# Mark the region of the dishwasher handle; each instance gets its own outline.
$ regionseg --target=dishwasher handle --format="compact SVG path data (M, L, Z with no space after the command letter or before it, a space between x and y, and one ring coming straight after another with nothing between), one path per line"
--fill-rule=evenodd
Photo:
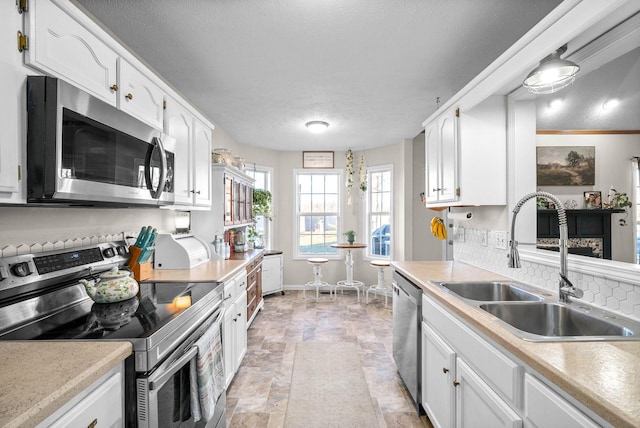
M398 297L402 297L401 296L407 299L411 300L411 302L417 305L417 303L418 303L414 297L410 294L400 285L395 281L392 281L392 285L393 291Z

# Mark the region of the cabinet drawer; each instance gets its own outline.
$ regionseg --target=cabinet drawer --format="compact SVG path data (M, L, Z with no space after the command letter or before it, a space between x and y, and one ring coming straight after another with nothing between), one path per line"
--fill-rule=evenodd
M254 283L253 285L248 288L247 291L247 299L249 302L256 296L257 292L257 288Z
M527 373L524 380L525 398L525 426L540 428L554 426L566 428L594 428L599 426L568 402L533 376Z
M521 408L521 396L523 375L524 371L522 367L512 361L431 299L423 294L423 320L450 343L461 356L498 392L505 398L511 401L516 408Z
M106 380L92 391L84 398L49 426L56 428L82 426L90 426L95 422L97 426L123 426L123 422L122 418L124 413L123 406L124 400L122 374L121 372L117 372L108 377Z

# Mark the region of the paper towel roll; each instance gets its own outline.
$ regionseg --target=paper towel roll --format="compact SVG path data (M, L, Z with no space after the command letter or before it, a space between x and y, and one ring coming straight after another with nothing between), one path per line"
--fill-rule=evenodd
M456 212L454 213L448 213L447 218L449 219L447 220L466 221L472 219L474 213L470 212Z

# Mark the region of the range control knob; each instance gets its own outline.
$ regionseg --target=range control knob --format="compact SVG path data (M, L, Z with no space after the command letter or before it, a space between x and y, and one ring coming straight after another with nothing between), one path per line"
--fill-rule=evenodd
M16 264L15 264L11 267L11 271L15 276L20 277L25 277L31 274L32 272L29 266L28 262L21 262Z
M117 251L117 253L121 256L125 256L127 252L125 246L120 245L116 247Z
M116 255L115 251L113 247L109 247L103 250L103 255L107 258L111 258L115 256Z

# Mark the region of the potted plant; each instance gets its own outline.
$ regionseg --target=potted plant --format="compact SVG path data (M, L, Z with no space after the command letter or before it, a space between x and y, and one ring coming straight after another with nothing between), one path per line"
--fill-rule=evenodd
M612 189L615 193L611 199L611 208L616 209L625 209L632 206L632 204L627 194L623 192L618 192Z
M355 238L356 232L352 230L347 230L349 231L344 232L344 234L347 238L347 242L352 245L355 241Z

